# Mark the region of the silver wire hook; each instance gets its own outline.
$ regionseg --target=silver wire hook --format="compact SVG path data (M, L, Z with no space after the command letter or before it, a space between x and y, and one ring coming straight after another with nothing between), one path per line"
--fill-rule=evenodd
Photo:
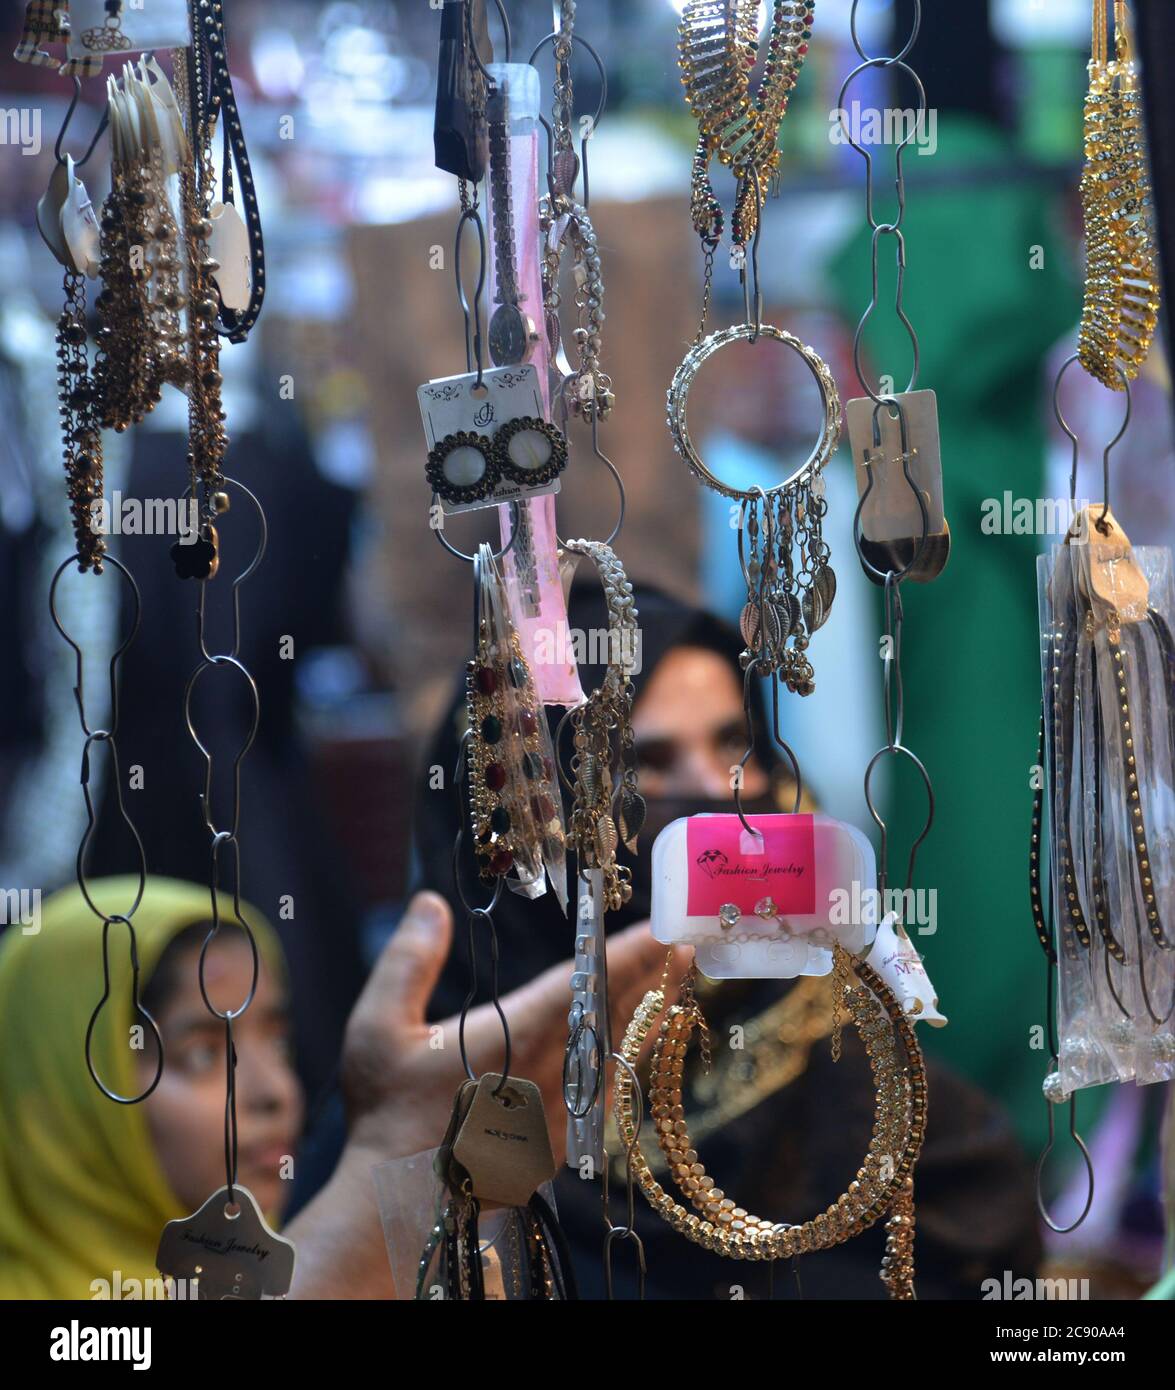
M54 152L57 165L66 165L66 159L62 154L61 149L64 137L73 117L80 97L81 87L80 77L74 75L72 79L74 87L73 95L55 141ZM109 121L109 105L104 105L103 112L86 152L80 160L74 161L74 169L82 168L92 155L100 138L106 129Z
M1102 531L1107 529L1106 517L1109 510L1109 457L1111 452L1122 439L1131 421L1132 409L1132 398L1130 380L1121 364L1117 364L1117 369L1122 380L1125 394L1126 408L1123 420L1117 432L1105 446L1103 452L1103 509L1097 524ZM1070 476L1070 504L1075 508L1079 451L1079 439L1061 410L1059 396L1061 381L1071 365L1079 360L1079 354L1074 353L1064 362L1058 372L1053 389L1053 409L1056 420L1072 444L1072 459Z
M1068 1100L1069 1120L1069 1133L1081 1154L1086 1170L1088 1182L1085 1202L1079 1215L1069 1225L1059 1225L1048 1211L1043 1195L1042 1184L1044 1166L1055 1144L1055 1105L1046 1099L1048 1111L1048 1140L1037 1161L1035 1169L1035 1194L1037 1209L1043 1221L1055 1234L1068 1234L1081 1225L1091 1209L1095 1193L1095 1173L1092 1158L1086 1144L1076 1130L1076 1092L1071 1092ZM1056 1069L1060 1062L1055 1052L1050 1059L1050 1070Z

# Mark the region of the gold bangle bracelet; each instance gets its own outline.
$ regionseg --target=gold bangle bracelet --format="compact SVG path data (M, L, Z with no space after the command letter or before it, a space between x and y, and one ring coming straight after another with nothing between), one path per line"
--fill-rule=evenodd
M827 1248L854 1237L889 1212L887 1254L881 1275L895 1298L912 1295L913 1170L926 1129L926 1076L920 1046L894 995L869 966L849 960L849 968L857 979L844 989L843 1003L866 1044L878 1089L877 1115L870 1149L854 1183L826 1211L798 1226L753 1218L713 1186L693 1151L679 1104L672 1101L673 1087L663 1096L660 1080L654 1080L651 1096L657 1106L668 1105L668 1113L653 1113L662 1147L670 1145L670 1170L687 1184L691 1200L702 1209L691 1213L656 1181L637 1142L632 1107L632 1083L625 1069L618 1074L614 1102L617 1125L640 1187L655 1212L694 1243L729 1258L778 1259ZM685 1005L673 1005L661 1026L659 1071L671 1079L680 1076L686 1040L699 1021L692 994ZM620 1053L631 1066L666 1004L663 988L648 992L629 1024ZM896 1059L895 1038L901 1042L906 1062Z

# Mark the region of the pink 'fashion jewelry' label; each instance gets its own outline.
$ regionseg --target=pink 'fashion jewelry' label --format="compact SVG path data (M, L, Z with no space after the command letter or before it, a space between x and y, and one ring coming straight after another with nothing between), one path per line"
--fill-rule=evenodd
M754 912L756 903L769 896L779 916L812 914L816 909L815 822L810 814L751 816L746 819L762 838L749 836L737 814L691 817L687 826L688 880L687 913L690 917L716 915L724 905L733 903L745 914Z

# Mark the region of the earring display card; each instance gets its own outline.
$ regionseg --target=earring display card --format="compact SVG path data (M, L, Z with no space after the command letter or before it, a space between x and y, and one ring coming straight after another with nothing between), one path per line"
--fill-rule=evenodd
M417 392L428 449L432 450L440 440L459 432L477 433L491 442L503 426L513 421L528 418L540 421L545 419L537 369L530 364L524 366L493 368L484 371L480 388L476 372L438 379L422 384ZM450 515L559 492L561 483L557 477L539 486L529 486L504 476L491 493L475 502L456 503L441 499L444 514Z
M922 512L902 469L903 443L901 421L886 405L879 408L869 396L847 401L845 413L859 497L866 493L870 468L873 472L873 488L861 512L862 533L867 541L882 542L922 537ZM910 475L927 504L929 536L941 534L945 527L940 444L936 395L931 389L895 395L905 417L905 438L910 457Z
M877 891L875 855L867 837L854 827L821 815L781 814L747 817L756 835L749 833L735 813L681 818L663 829L653 846L652 933L662 943L694 945L699 969L712 978L782 978L826 974L832 969L832 946L836 942L855 953L865 948L883 915Z
M239 1184L232 1190L236 1210L229 1206L229 1188L221 1187L192 1216L168 1222L161 1236L156 1259L157 1267L162 1275L196 1285L199 1300L212 1301L284 1297L290 1289L295 1265L295 1245L269 1228L253 1195Z
M69 7L70 24L67 51L71 60L99 57L105 54L139 52L154 49L188 48L191 41L187 0L123 0L118 10L112 15L108 13L106 0L71 0Z

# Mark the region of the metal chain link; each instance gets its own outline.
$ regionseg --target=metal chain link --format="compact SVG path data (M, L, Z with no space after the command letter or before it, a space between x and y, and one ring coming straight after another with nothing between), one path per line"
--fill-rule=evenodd
M905 150L921 128L927 113L926 93L918 74L904 61L917 39L921 23L921 0L915 0L913 25L907 41L895 56L869 56L862 47L857 31L857 17L860 0L853 0L850 16L852 44L863 61L844 79L836 107L848 142L865 159L866 221L873 232L871 248L872 296L854 335L854 366L862 389L875 403L875 410L887 409L901 421L904 457L907 453L905 413L895 395L877 395L865 379L861 361L861 346L864 329L878 306L878 251L882 236L895 237L898 269L895 310L910 338L913 350L913 367L904 394L914 390L919 366L919 346L916 332L904 310L903 297L906 262L905 240L901 229L906 207L906 187L902 161ZM925 547L927 514L922 494L916 489L923 516L923 535L914 558L902 571L874 572L863 551L859 515L873 484L871 469L868 488L860 500L854 522L854 542L866 573L875 573L884 586L884 655L883 698L887 743L871 757L864 775L864 795L868 810L879 830L878 888L884 900L889 878L889 831L873 797L872 780L877 766L887 758L905 758L914 766L924 785L927 798L927 817L910 849L905 882L906 891L911 888L917 853L930 831L935 813L935 795L930 777L922 761L902 743L904 723L904 690L901 666L901 649L904 618L900 586ZM917 117L895 151L895 186L898 212L891 222L880 221L875 217L872 155L854 139L846 119L844 101L848 88L860 74L874 67L901 69L916 86L919 100ZM903 465L909 482L908 457Z
M51 580L48 605L54 626L75 653L75 701L84 738L79 778L88 819L77 851L76 872L78 887L87 906L102 923L103 993L88 1022L84 1047L86 1064L92 1079L107 1098L119 1104L136 1104L150 1096L160 1081L164 1064L163 1040L155 1021L139 1000L140 967L135 930L131 920L143 899L146 883L146 860L143 842L123 800L122 777L116 741L119 719L118 663L138 634L141 618L141 594L130 570L110 553L104 554L102 574L108 565L126 581L132 597L132 616L128 633L110 657L108 667L109 693L109 718L107 727L91 728L86 708L84 677L85 658L82 648L66 629L58 608L58 586L66 570L75 564L83 568L83 553L78 551L60 564ZM127 927L133 1012L147 1023L156 1043L156 1066L153 1078L140 1093L126 1097L109 1087L96 1069L92 1051L94 1030L111 992L110 927L117 924ZM131 902L122 912L110 913L98 905L91 891L86 870L87 851L99 820L92 789L92 749L105 746L110 760L108 784L113 790L117 812L133 840L136 852L138 885Z
M854 366L862 390L878 404L887 403L891 397L876 394L865 379L861 359L861 346L865 328L878 306L879 268L878 260L881 237L894 237L897 268L895 312L909 336L913 352L913 364L906 392L914 390L919 368L920 349L917 334L905 311L903 302L905 273L907 265L904 234L901 229L905 214L906 192L903 158L906 149L923 127L928 111L925 89L919 76L904 60L917 40L921 24L921 0L915 0L913 27L906 43L898 54L890 57L869 56L861 46L856 29L859 0L853 0L850 24L853 45L863 61L848 74L841 87L837 103L840 122L848 144L866 161L866 219L873 232L871 247L872 297L855 331L853 348ZM900 69L915 85L918 95L917 115L904 139L898 143L895 152L895 190L897 198L897 213L893 221L878 221L874 209L873 159L868 150L857 142L848 123L845 99L848 89L859 75L875 67Z
M206 629L207 591L214 579L202 579L196 615L197 638L201 659L186 683L182 706L186 727L205 764L203 788L199 795L202 818L210 837L209 883L211 924L200 951L197 979L206 1010L225 1027L226 1096L224 1137L227 1197L232 1203L237 1171L237 1132L235 1071L237 1058L232 1025L247 1011L254 997L261 968L255 935L242 911L240 831L241 811L241 766L256 737L260 719L260 699L255 679L240 659L241 637L240 586L254 574L264 557L268 536L265 515L258 498L239 481L225 476L224 487L238 492L255 510L259 524L258 544L250 563L231 582L232 641L228 651L210 652ZM232 761L230 810L226 826L218 823L214 810L215 759L210 746L200 737L193 712L193 698L205 675L215 671L231 672L243 684L251 710L244 738ZM251 953L251 979L245 998L233 1008L220 1009L211 1000L206 981L207 952L222 926L221 853L231 850L231 880L232 924L243 932ZM218 591L225 588L222 578Z

